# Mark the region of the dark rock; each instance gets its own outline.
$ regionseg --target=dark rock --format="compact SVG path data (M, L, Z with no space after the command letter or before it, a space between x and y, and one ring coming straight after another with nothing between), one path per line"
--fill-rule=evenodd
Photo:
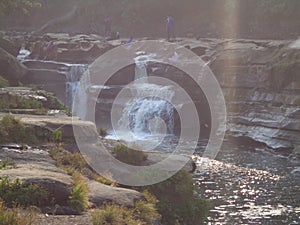
M9 53L15 57L18 55L20 47L19 46L15 46L13 43L8 40L4 38L0 37L0 48L2 48Z
M1 75L5 78L11 82L16 83L27 73L27 68L21 63L12 55L0 47L0 61Z

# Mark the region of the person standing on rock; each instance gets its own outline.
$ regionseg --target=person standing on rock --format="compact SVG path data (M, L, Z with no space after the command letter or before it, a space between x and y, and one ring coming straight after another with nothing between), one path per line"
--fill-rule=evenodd
M166 20L167 24L166 24L167 40L170 41L171 41L172 36L175 40L175 35L174 22L174 18L170 16L168 16Z

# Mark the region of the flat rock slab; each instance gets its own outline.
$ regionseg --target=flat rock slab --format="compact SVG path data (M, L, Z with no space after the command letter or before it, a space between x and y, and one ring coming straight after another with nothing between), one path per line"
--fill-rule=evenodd
M134 190L109 186L100 183L95 181L88 181L89 197L90 202L93 204L97 207L102 205L106 203L113 203L124 206L133 207L136 201L145 199L143 195L141 193Z
M73 185L72 177L70 176L64 171L56 167L54 160L52 160L46 151L40 150L17 151L11 150L5 150L1 149L0 152L0 159L11 158L15 163L15 167L6 169L5 168L0 170L0 177L8 176L12 180L19 178L23 183L30 183L37 184L44 188L55 198L57 203L60 204L66 203L68 201Z

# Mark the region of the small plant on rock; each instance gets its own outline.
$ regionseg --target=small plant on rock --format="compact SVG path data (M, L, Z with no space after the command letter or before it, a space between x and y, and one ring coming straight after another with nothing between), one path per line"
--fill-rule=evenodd
M108 135L107 129L101 128L98 130L98 134L103 138Z
M88 205L88 191L87 184L85 183L81 174L77 172L76 171L73 175L73 179L75 184L75 187L73 188L71 196L70 195L69 205L73 208L78 211L83 211L87 209Z
M43 188L35 184L24 184L18 179L17 179L12 182L10 182L8 177L1 177L0 180L0 195L5 205L9 207L13 207L15 203L16 204L27 207L28 206L40 206L44 204L48 199L48 192Z
M0 161L0 169L15 167L15 163L12 159L8 158L6 158Z
M137 150L130 148L127 146L123 144L119 144L115 146L112 151L116 158L121 161L125 163L138 166L138 165L142 165L143 162L147 160L147 154L140 150Z
M14 206L13 208L9 209L5 207L2 200L0 198L0 224L3 225L32 225L34 221L35 217L35 211L32 209L23 210L19 208Z

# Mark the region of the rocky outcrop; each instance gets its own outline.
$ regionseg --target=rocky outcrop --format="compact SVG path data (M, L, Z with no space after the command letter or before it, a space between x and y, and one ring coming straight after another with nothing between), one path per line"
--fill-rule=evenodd
M30 88L24 87L8 87L6 88L0 88L0 106L1 104L0 111L3 112L7 112L25 114L47 114L51 110L63 110L64 106L57 99L52 93L47 92L43 90L34 90Z
M80 140L87 143L92 143L98 140L98 134L95 125L91 122L83 121L76 117L71 117L62 115L52 116L33 116L16 115L22 122L28 125L35 126L40 128L49 130L53 132L60 130L62 133L62 140L67 143L76 143L74 139L74 129L81 133L82 135ZM76 151L76 148L72 149L67 149L71 151Z
M1 75L12 83L17 83L27 72L27 68L21 63L12 55L0 47L0 61Z
M89 197L90 202L95 206L98 207L106 203L114 203L120 205L129 207L133 207L136 201L145 199L141 193L134 190L109 186L100 183L95 181L88 181Z
M8 40L0 36L0 47L2 48L10 54L16 57L18 55L19 51L19 46L17 46Z
M27 44L30 48L32 53L29 57L35 59L40 59L55 60L60 62L81 63L91 63L98 57L113 47L100 36L94 34L92 35L79 34L72 36L68 34L62 34L48 33L41 36L32 36L28 39Z
M210 62L210 67L221 85L226 101L228 121L228 134L241 137L249 137L258 142L265 144L269 147L275 149L295 149L299 144L300 130L298 125L299 121L300 87L299 75L300 55L298 49L289 48L293 45L291 41L247 40L214 40L200 39L197 43L187 44L192 51L201 47L207 49L199 54L203 60Z
M9 158L15 162L15 167L7 169L0 169L0 177L7 176L13 180L18 178L24 183L32 184L36 184L44 188L49 192L50 196L54 197L55 203L64 205L68 201L73 185L72 177L68 175L65 171L59 169L55 166L55 162L49 156L47 151L37 149L25 150L23 151L3 148L0 152L0 159Z
M205 38L196 40L184 38L176 40L178 44L186 47L202 58L210 68L219 82L226 100L228 123L228 135L248 137L273 149L293 149L299 145L299 101L300 80L298 75L299 67L299 52L298 45L290 41L231 39L222 40ZM106 50L120 45L122 41L102 45L101 37L94 35L77 35L71 37L67 34L48 34L41 37L33 37L32 41L53 41L57 47L59 60L77 62L80 55L91 55L85 58L86 62L90 62L89 57L95 59L96 55L103 54ZM148 65L148 76L163 76L176 82L183 87L196 103L198 112L201 116L201 124L208 125L201 130L209 133L210 121L210 111L204 93L196 89L197 84L190 79L182 71L170 66L153 63ZM104 126L109 127L110 121L108 117L113 100L120 90L134 78L134 66L129 66L117 72L107 83L108 88L102 90L96 106L97 117L97 123L106 122ZM45 78L58 79L56 83L61 83L61 89L65 88L62 83L66 81L64 74L68 66L64 65L58 66L55 73L50 74L50 70L42 72L37 69L39 65L27 62L32 65L30 81L37 80L41 81ZM60 98L65 100L65 92L61 92ZM98 49L99 45L103 47L103 51ZM56 92L58 88L54 88L52 92ZM83 49L89 49L85 54Z

